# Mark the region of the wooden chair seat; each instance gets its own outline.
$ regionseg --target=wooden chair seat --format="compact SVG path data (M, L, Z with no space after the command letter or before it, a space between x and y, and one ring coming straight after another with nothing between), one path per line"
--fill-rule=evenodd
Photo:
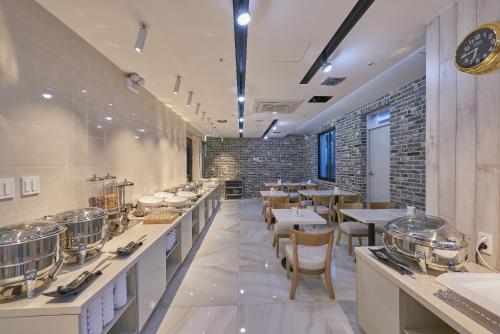
M347 234L353 234L368 233L368 226L359 222L351 221L347 222L345 222L341 224L342 231L346 233Z
M303 269L308 270L320 270L325 268L325 255L327 251L327 245L317 246L313 246L297 245L298 255L298 266ZM285 246L285 253L287 258L293 259L293 247L290 243Z
M308 206L305 208L315 211L317 214L322 215L326 215L330 213L330 208L326 206L322 205L317 205L316 207L314 206Z

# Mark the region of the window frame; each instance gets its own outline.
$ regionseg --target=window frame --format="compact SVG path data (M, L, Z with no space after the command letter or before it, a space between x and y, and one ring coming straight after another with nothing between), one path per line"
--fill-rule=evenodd
M335 178L323 177L321 175L321 136L329 132L334 131L335 131L335 149L336 147L336 130L335 126L330 128L329 128L317 134L317 151L318 155L317 164L318 171L317 172L317 178L320 180L330 182L336 182L336 169L335 171ZM335 154L335 165L334 167L336 168L336 151Z

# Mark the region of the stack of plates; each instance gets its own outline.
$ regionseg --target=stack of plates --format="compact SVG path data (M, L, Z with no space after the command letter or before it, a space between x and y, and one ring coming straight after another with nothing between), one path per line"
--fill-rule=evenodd
M188 199L189 200L196 200L197 196L196 193L192 192L184 191L179 191L178 193L177 191L177 196L184 197Z
M98 296L92 300L88 303L86 307L87 321L87 334L100 334L103 329L103 313L102 309L101 296Z
M123 274L115 281L113 289L113 293L114 309L119 309L124 306L127 302L127 283L126 274Z
M157 192L152 195L155 197L157 197L162 199L162 200L166 198L173 197L174 195L173 193L167 192Z
M166 204L172 207L182 207L186 205L188 201L189 200L185 197L179 196L172 196L174 197L165 198L164 201Z
M166 253L170 252L173 248L175 246L176 240L176 229L174 229L166 235Z
M152 196L144 196L140 198L137 201L145 207L155 207L159 206L163 199L158 197Z
M101 295L101 299L103 319L103 326L105 326L113 320L114 316L114 308L113 289L113 285L111 285L105 289Z

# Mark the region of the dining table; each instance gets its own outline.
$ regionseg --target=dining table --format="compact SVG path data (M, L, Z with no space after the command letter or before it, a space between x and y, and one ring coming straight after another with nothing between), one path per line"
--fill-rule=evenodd
M271 210L277 224L284 225L288 225L298 231L300 225L323 225L327 224L327 221L313 210L309 209L282 209L272 208ZM281 264L283 268L286 268L286 257L282 257Z
M260 191L261 198L262 197L283 197L288 196L288 193L281 191Z
M348 216L359 222L368 225L368 246L375 246L375 226L378 226L382 228L389 222L394 219L402 217L408 215L406 207L405 209L341 209L340 212L347 216ZM420 210L417 210L417 214L424 214L424 212Z
M281 187L295 186L299 186L304 187L308 185L315 185L314 183L302 182L280 182L282 183L274 182L264 182L264 186L267 187L276 187L283 186Z
M301 189L303 190L298 190L298 193L307 198L311 198L313 196L331 196L329 195L337 196L352 195L356 195L355 193L348 191L340 189L323 189L319 190L305 189Z

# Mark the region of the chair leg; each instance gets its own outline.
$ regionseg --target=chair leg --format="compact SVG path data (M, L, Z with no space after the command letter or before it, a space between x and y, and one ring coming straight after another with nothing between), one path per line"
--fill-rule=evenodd
M325 280L326 286L328 290L329 296L331 299L335 299L335 293L333 287L331 276L331 271L328 267L326 268L325 269Z
M276 243L277 236L275 234L274 236L272 246L275 247Z
M363 245L362 238L363 237L358 237L358 242L359 246L362 246Z
M287 257L285 258L286 264L286 275L287 279L289 278L290 268L290 262L289 262Z
M290 295L290 299L293 300L295 299L295 297L297 286L297 275L298 277L297 270L299 269L295 268L294 269L292 273L292 281Z
M336 242L336 245L339 245L341 240L341 237L343 233L342 229L341 229L339 225L339 230Z
M279 243L279 238L280 237L276 236L276 257L279 258L279 246L280 248Z
M352 237L350 234L348 237L348 252L349 256L352 256Z

